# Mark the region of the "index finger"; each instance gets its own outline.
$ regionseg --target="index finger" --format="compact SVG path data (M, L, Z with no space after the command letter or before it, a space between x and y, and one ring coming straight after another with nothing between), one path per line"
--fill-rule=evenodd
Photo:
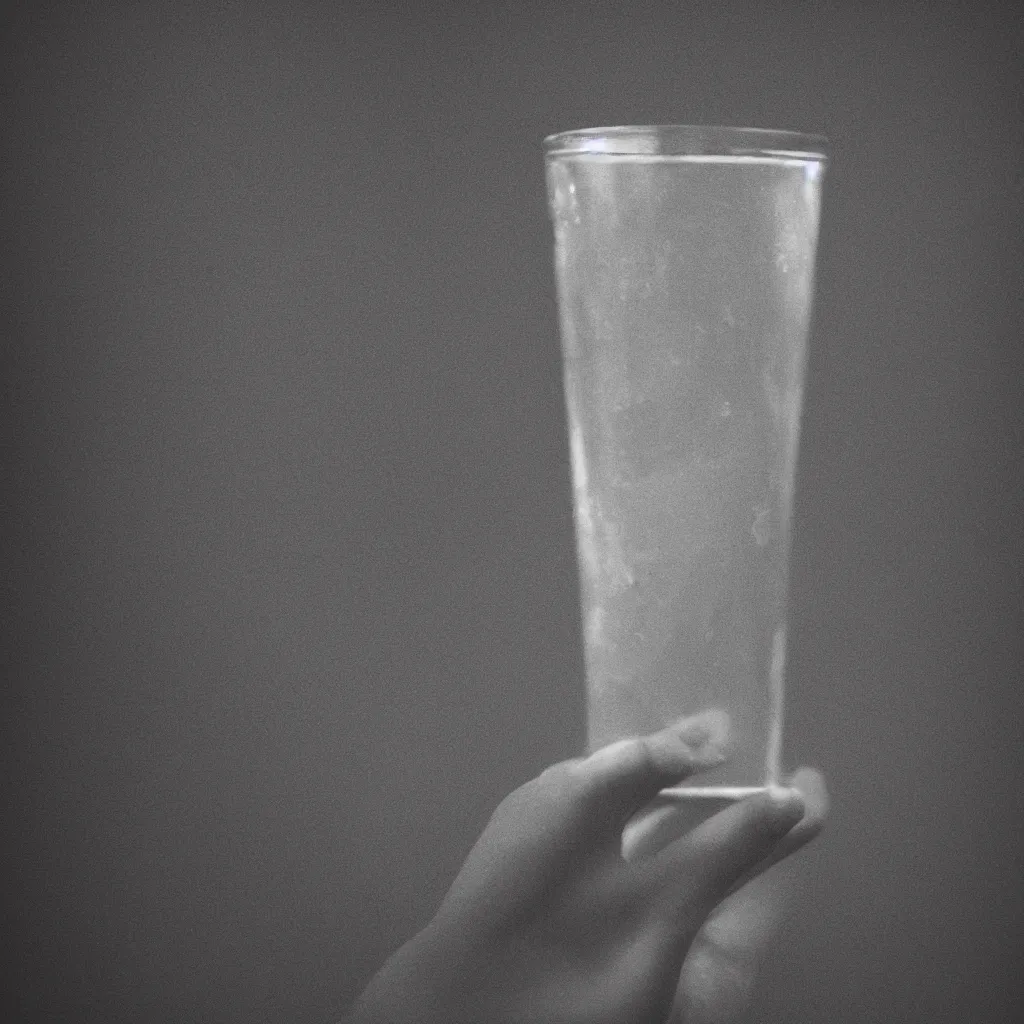
M714 709L700 714L680 719L656 733L617 741L574 763L572 771L583 783L593 800L623 827L630 817L656 797L661 790L674 785L696 772L715 766L725 760L730 723L725 711Z

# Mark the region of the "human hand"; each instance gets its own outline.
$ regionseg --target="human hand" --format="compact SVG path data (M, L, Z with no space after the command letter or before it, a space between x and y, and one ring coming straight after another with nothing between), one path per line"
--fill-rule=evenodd
M393 956L376 975L353 1010L351 1024L663 1024L671 1015L695 1013L694 1021L714 1021L716 978L724 1001L737 995L735 956L760 946L763 922L738 887L818 834L825 805L805 800L796 789L777 789L745 799L665 844L677 819L653 802L661 790L723 759L722 716L712 713L685 720L650 736L617 742L587 757L558 763L512 793L499 805L431 923ZM692 946L698 955L696 972L683 967ZM816 773L804 773L817 790L825 792ZM695 947L705 921L713 934ZM716 919L708 917L732 893Z
M827 813L829 800L824 780L818 772L804 767L789 780L789 785L800 791L805 803L804 818L775 848L770 856L733 885L728 896L714 908L693 942L684 961L672 1011L664 1024L736 1024L745 1019L760 961L780 921L796 881L793 862L778 863L819 833ZM626 827L622 851L629 860L651 855L686 833L692 825L692 806L671 797L659 796Z

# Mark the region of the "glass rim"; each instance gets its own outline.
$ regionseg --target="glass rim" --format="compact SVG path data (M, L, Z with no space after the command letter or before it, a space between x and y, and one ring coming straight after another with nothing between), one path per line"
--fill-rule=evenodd
M564 131L547 136L543 141L546 158L590 156L632 157L671 156L730 157L741 156L827 162L829 154L829 142L823 135L786 130L710 125L653 124L587 128Z

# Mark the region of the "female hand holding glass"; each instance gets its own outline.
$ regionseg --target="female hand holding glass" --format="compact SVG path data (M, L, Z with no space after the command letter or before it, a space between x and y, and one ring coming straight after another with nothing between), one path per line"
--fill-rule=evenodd
M746 1007L759 956L767 943L783 902L779 882L762 872L818 835L828 807L822 777L808 768L796 773L789 787L771 788L734 804L681 835L673 838L673 808L651 805L659 791L723 760L725 722L720 714L693 716L647 737L618 741L584 758L560 762L510 794L498 807L432 921L385 964L353 1009L350 1024L661 1024L672 1021L700 1024L736 1020Z

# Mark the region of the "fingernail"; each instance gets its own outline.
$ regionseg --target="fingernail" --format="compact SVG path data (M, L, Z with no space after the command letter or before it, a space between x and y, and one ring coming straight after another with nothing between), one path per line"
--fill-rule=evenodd
M730 732L731 722L728 713L719 709L710 709L696 715L681 719L675 724L680 736L693 747L712 745L724 749Z

